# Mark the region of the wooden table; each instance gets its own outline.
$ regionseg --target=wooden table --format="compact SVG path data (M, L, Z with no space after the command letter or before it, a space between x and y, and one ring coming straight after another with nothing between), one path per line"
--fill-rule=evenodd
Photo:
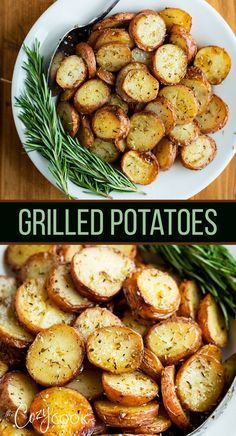
M11 110L10 83L4 82L0 82L0 115L1 119L0 138L1 149L0 150L0 199L39 200L63 199L63 195L48 182L38 171L33 165L28 157L23 153L21 144L15 129ZM11 80L14 65L19 48L25 36L28 32L32 25L42 13L52 2L51 0L11 0L0 0L0 17L1 22L0 29L0 77ZM213 199L236 199L236 159L234 159L220 177L203 191L193 198L198 200ZM224 17L236 32L236 0L208 0Z

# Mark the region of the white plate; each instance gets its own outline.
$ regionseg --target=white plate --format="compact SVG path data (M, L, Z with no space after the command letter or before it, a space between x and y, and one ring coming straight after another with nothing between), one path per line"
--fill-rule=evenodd
M226 48L232 59L232 69L230 74L223 84L215 87L215 92L226 101L230 109L230 119L224 130L213 135L218 145L218 153L216 158L208 167L201 171L193 171L186 169L180 164L175 164L171 170L165 173L161 173L154 183L146 187L142 187L142 192L145 192L146 196L139 193L132 194L114 193L112 198L117 199L151 200L156 199L187 199L195 195L211 183L226 167L235 153L236 138L235 134L236 108L236 88L235 84L236 70L236 38L232 31L220 15L204 0L149 0L145 2L141 0L121 0L112 13L120 11L138 11L148 7L158 10L168 6L183 8L193 16L193 27L192 32L197 41L199 46L210 45L218 45ZM94 17L106 4L106 0L88 0L84 1L72 0L58 0L37 21L26 38L25 44L31 46L36 37L42 43L41 51L47 61L50 57L60 37L77 23L84 24ZM16 127L22 143L25 141L24 127L17 117L18 111L14 106L15 97L19 97L24 87L24 73L21 67L26 55L21 48L15 67L12 88L12 99L13 111ZM30 158L42 174L55 185L54 181L48 170L48 164L37 152L30 153ZM69 189L72 197L80 199L97 199L100 198L86 193L81 189L70 183Z
M227 436L235 436L235 421L236 399L236 379L227 394L217 408L201 427L187 436L222 436L223 434L227 434ZM228 346L224 351L224 358L225 358L236 352L236 321L232 321L231 325L230 334L230 340ZM6 248L6 245L0 245L0 274L11 274L4 264L4 252ZM236 246L228 246L228 248L236 258Z

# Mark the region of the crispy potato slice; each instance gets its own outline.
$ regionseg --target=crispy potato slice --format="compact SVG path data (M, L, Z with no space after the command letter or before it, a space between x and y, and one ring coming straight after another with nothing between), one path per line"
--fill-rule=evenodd
M189 88L185 86L181 85L177 85L173 86L167 86L163 88L160 92L160 96L166 97L170 102L174 108L177 117L176 122L178 124L185 124L193 121L198 113L199 107L198 102L193 91Z
M194 93L199 105L199 108L198 115L205 112L207 110L212 94L212 88L210 84L207 80L205 75L202 70L196 67L190 67L187 71L187 73L185 77L181 82L182 85L189 87Z
M132 51L132 61L135 62L139 62L143 63L147 66L149 67L151 64L152 54L149 52L142 50L137 47L135 47Z
M64 324L57 324L39 333L30 347L27 354L26 364L28 372L35 381L43 386L59 386L64 385L76 377L80 370L83 362L85 351L84 342L80 333L73 328Z
M163 19L164 20L167 27L167 30L170 30L173 25L177 24L186 29L187 32L190 32L192 24L192 17L185 11L181 9L177 8L165 8L165 9L159 12L159 14Z
M25 351L5 344L2 342L0 342L0 359L2 363L4 363L8 366L20 366L25 359Z
M80 128L78 132L77 136L82 146L83 146L86 148L91 148L94 144L95 138L91 127L89 118L85 115L81 115L81 123Z
M140 367L143 356L143 344L142 337L137 333L126 327L115 325L117 326L104 327L96 330L88 337L87 344L87 357L92 364L114 374L120 374L132 372Z
M187 57L185 52L181 48L176 45L172 44L165 44L158 49L153 56L153 71L156 78L166 85L175 85L179 83L185 77L187 70Z
M113 249L122 253L126 256L133 260L136 258L137 254L137 246L134 244L118 245L120 244L108 244L102 245L100 244L99 246L108 247ZM99 245L92 245L93 246L97 246ZM90 245L88 245L88 246L92 246Z
M142 185L148 185L152 183L157 177L159 172L159 167L158 162L155 156L150 152L144 152L146 153L131 150L123 155L121 162L121 166L124 173L132 182Z
M93 130L97 136L101 139L108 140L113 140L122 138L126 137L129 130L130 122L128 117L120 107L116 106L109 105L102 108L97 111L94 116L92 120L92 124Z
M180 306L178 312L179 315L187 318L191 318L194 320L196 320L200 302L201 298L201 292L197 284L194 280L185 280L180 284L179 291L180 289L181 301Z
M150 377L143 373L139 371L134 371L134 372L122 374L115 374L103 373L102 378L103 387L106 395L109 400L113 402L121 404L125 406L137 406L145 404L153 400L158 394L158 385Z
M35 429L41 434L66 436L81 435L88 436L92 434L94 429L95 421L92 408L87 400L80 393L68 388L58 387L60 388L49 388L39 393L34 399L30 409L33 419L32 423ZM45 411L47 409L48 419L45 419Z
M229 73L231 69L231 59L229 55L226 50L220 47L216 46L207 46L200 49L197 54L194 61L194 65L202 70L205 74L208 81L211 85L217 85L221 83L225 80Z
M95 44L95 50L98 50L103 46L107 44L112 44L118 42L116 43L126 44L131 50L134 46L134 42L127 31L125 29L107 28L101 32Z
M236 375L236 353L234 354L224 361L223 366L224 368L226 385L229 386L233 381Z
M128 72L124 80L122 87L124 91L133 101L143 103L148 103L156 98L159 90L159 82L148 72L144 70L138 69L140 70L132 70Z
M170 140L169 138L165 137L158 143L153 152L155 155L158 161L160 170L162 171L166 171L170 169L174 163L176 158L177 152L177 145Z
M80 117L73 105L68 102L59 102L57 106L57 113L60 119L62 125L64 129L70 136L75 137L79 129L80 125Z
M122 427L132 428L138 426L139 424L145 425L151 423L154 419L158 413L159 405L157 402L151 402L146 405L138 406L125 406L113 403L109 401L105 400L95 401L94 407L97 414L100 418L106 425L119 428Z
M83 245L62 245L60 248L59 255L63 257L64 262L69 263L72 261L74 255L79 252L83 249Z
M20 271L19 276L22 282L26 280L39 278L46 279L49 273L54 266L60 262L60 257L55 255L54 253L46 252L44 253L38 253L33 255L29 257L23 266Z
M145 268L135 270L126 280L123 287L126 298L130 307L143 318L153 320L161 318L164 315L170 315L178 309L180 302L180 295L178 287L176 283L170 275L155 268L147 267Z
M99 328L118 325L119 326L123 325L121 320L109 310L105 308L103 308L96 306L98 307L91 308L84 311L79 315L74 324L74 328L76 328L82 335L85 340L87 340L90 334L94 332L95 330Z
M15 298L15 307L18 318L22 325L33 334L35 334L55 324L62 323L71 324L74 320L74 314L66 313L61 310L49 300L45 285L45 279L31 279L24 282L17 290Z
M109 43L104 45L97 51L96 56L96 60L98 65L108 71L112 72L116 72L120 70L132 60L132 54L130 49L127 44L118 43L117 41L113 43Z
M82 42L76 45L76 55L80 56L84 61L87 67L88 71L88 78L92 78L95 77L96 73L96 60L94 52L91 46L88 44L84 42Z
M78 90L75 95L74 100L74 105L78 111L84 114L89 114L95 111L101 107L109 101L110 97L110 88L102 80L98 79L91 79L84 83Z
M118 95L122 98L122 100L128 103L134 103L132 98L131 98L124 92L123 87L123 83L126 76L130 71L133 71L139 69L146 70L144 71L148 72L148 70L145 64L140 62L130 62L129 64L122 68L120 72L118 73L116 83L116 91Z
M175 317L163 321L151 328L147 334L145 340L147 348L157 355L161 362L166 365L179 363L181 360L185 359L197 351L202 346L202 333L200 328L197 323L190 319L182 317Z
M101 396L103 393L102 376L101 372L97 371L93 368L92 369L88 368L86 368L73 380L69 383L66 387L77 391L83 395L88 401L94 400Z
M174 142L176 145L183 146L187 146L189 145L198 138L201 132L200 131L198 123L194 121L191 122L186 124L176 125L170 132L168 136L169 136L170 140Z
M148 329L149 328L151 327L152 323L151 321L142 319L142 318L137 315L136 315L130 310L126 310L122 316L121 315L121 319L123 323L126 327L130 328L141 335L142 336L144 336Z
M144 51L151 52L159 47L163 42L165 38L166 32L166 26L164 20L160 17L158 13L152 10L145 10L136 15L132 20L129 27L129 31L137 46Z
M176 121L176 115L173 107L169 101L164 97L162 96L158 96L157 99L151 102L146 106L145 110L148 111L154 112L163 122L165 127L165 133L167 134L174 128Z
M197 52L197 45L196 41L192 36L191 34L187 32L185 28L178 25L173 25L170 30L170 34L169 41L170 43L178 46L179 47L186 53L188 62L190 64L195 57Z
M158 381L160 380L161 375L163 368L163 366L159 358L150 350L146 348L144 348L144 353L142 362L140 366L140 369L145 373L150 376L153 380Z
M108 28L112 28L121 27L128 25L135 15L134 13L128 12L121 12L123 13L118 13L111 16L107 17L93 26L93 30L100 30Z
M11 300L15 293L17 288L17 282L15 278L7 276L1 275L0 276L0 304L5 303Z
M112 94L110 99L109 104L113 106L117 106L121 108L125 113L127 115L129 111L129 107L127 103L124 101L122 99L118 94Z
M88 45L90 45L93 49L99 36L101 35L102 31L103 30L95 30L91 32L89 36L87 41Z
M214 298L211 294L208 294L201 300L198 313L198 322L202 330L204 339L208 343L212 343L217 346L222 348L226 346L228 341L228 335L226 326L222 311L221 311L220 307L216 302Z
M206 412L212 409L218 402L221 396L225 383L223 366L220 362L213 358L205 355L200 355L198 354L193 356L184 363L179 370L176 377L176 383L178 395L182 404L188 409L194 412Z
M60 95L59 101L60 100L62 102L69 102L74 96L77 89L67 89L63 91Z
M120 155L119 151L116 145L113 141L104 140L99 138L96 138L93 144L90 148L90 151L100 158L106 162L111 163L113 163L117 161Z
M65 58L61 63L57 71L56 77L56 81L59 86L63 89L72 89L76 88L82 84L85 80L87 76L88 70L86 64L83 59L79 56L75 55L72 55Z
M194 355L205 355L213 358L220 362L222 362L222 352L220 348L213 344L208 344L203 346L197 351L198 352Z
M54 268L49 275L47 279L47 283L46 287L48 295L51 301L58 307L65 312L80 312L80 311L93 306L93 303L86 298L80 295L76 289L71 277L70 270L70 265L63 264L65 265L59 265Z
M161 387L162 397L165 409L169 416L172 422L178 427L182 429L190 429L190 423L189 418L187 414L182 407L176 392L175 379L175 366L168 366L163 369L161 380Z
M210 133L214 133L222 129L226 124L228 120L229 116L229 108L227 104L219 97L215 95L213 95L209 103L207 110L196 118L200 128L201 132L206 134Z
M165 129L164 124L158 117L154 112L145 111L134 114L131 118L130 123L130 129L127 138L127 145L129 149L141 152L151 151L160 141L163 137L165 133Z
M72 261L71 268L72 277L79 292L93 301L100 302L105 302L111 300L121 289L125 279L134 267L133 261L121 253L107 247L87 247L79 253L75 255Z
M19 270L30 256L37 253L50 251L54 251L55 247L54 245L19 245L21 244L16 245L12 244L13 245L9 245L5 253L5 258L7 265L8 265L14 270Z
M0 359L0 381L1 379L4 375L5 375L9 368L7 364Z
M116 79L115 74L106 70L101 67L99 67L96 73L98 78L105 82L107 84L112 86L115 85Z
M196 140L186 147L180 147L180 155L182 164L187 168L193 170L200 170L204 168L212 162L216 155L217 151L217 147L215 141L207 135L200 135Z
M7 420L20 427L24 427L28 423L28 419L29 409L34 397L39 391L39 390L35 382L27 375L23 373L16 371L7 373L1 380L0 385L0 406L2 410L6 413Z
M4 419L0 419L0 426L1 436L37 436L36 432L30 429L24 428L19 429L13 424Z
M158 412L158 416L156 416L151 424L141 425L135 428L131 429L133 433L137 435L140 434L147 434L152 435L158 434L164 432L170 428L172 424L172 423L163 406L161 407L160 407Z

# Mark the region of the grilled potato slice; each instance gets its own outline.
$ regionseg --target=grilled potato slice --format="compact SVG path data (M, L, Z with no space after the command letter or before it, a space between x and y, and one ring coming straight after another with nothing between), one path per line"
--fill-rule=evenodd
M144 111L135 114L131 117L130 124L130 129L127 138L127 145L129 149L141 152L151 151L160 141L163 137L165 133L165 129L164 124L158 117L154 112Z
M173 25L177 24L186 29L187 32L190 32L192 24L192 17L185 11L181 9L177 8L165 8L165 9L159 12L159 14L163 19L164 20L167 27L167 30L170 30Z
M197 412L206 412L212 409L218 402L221 396L225 383L223 366L220 362L213 358L205 355L198 355L193 356L184 363L179 370L176 377L176 383L178 395L183 406L192 411Z
M126 298L130 307L144 319L151 319L155 320L167 315L171 316L178 308L180 303L180 295L178 287L176 283L170 275L155 268L146 267L146 268L135 270L126 280L123 287Z
M83 246L84 245L61 245L59 253L62 258L63 258L64 262L69 263L72 261L74 255L82 250Z
M108 247L112 248L122 253L128 257L133 260L136 258L137 254L137 246L134 244L128 244L124 245L114 244L116 245L109 244Z
M131 36L134 40L137 46L144 51L151 52L159 47L163 42L165 38L166 32L166 26L164 20L160 17L158 13L152 10L145 10L136 15L132 20L129 27L129 31Z
M196 118L197 121L202 133L206 134L210 133L214 133L222 129L226 124L228 120L229 116L229 109L227 105L219 96L213 95L209 103L207 110Z
M125 406L137 406L145 404L153 400L158 394L158 385L149 377L145 374L138 371L134 371L134 372L122 374L115 374L103 373L102 380L104 390L107 397L110 401L121 404Z
M35 381L43 386L59 386L64 385L76 377L80 370L83 362L85 351L84 342L82 336L72 327L62 324L57 324L39 333L30 347L27 354L26 364L28 372Z
M187 70L187 65L188 63L187 56L183 49L173 44L165 44L158 49L153 56L153 71L156 78L166 85L175 85L179 83L185 77Z
M31 279L24 282L17 290L15 298L15 307L17 315L21 324L32 333L35 334L55 324L62 323L71 324L75 318L73 314L66 313L61 310L49 300L45 285L44 279Z
M142 362L140 366L140 369L145 373L150 376L153 380L158 381L160 380L161 375L163 368L163 366L161 362L157 356L150 350L146 348L144 348L144 353Z
M4 375L5 375L9 368L7 364L0 359L0 381L1 379Z
M83 114L89 114L95 111L101 107L109 101L110 97L110 89L102 80L98 79L91 79L83 84L78 90L75 95L74 100L74 104L77 110Z
M80 123L80 117L73 105L68 102L59 102L57 106L57 113L60 119L62 125L66 133L68 133L70 136L75 137L79 129Z
M124 101L122 99L118 94L112 94L110 99L109 104L113 106L117 106L121 108L125 113L127 115L129 111L129 107L127 103Z
M155 180L158 175L159 171L159 167L158 162L156 158L152 153L148 152L129 151L123 155L121 162L121 166L124 173L129 179L135 183L142 185L146 185L151 184Z
M93 368L91 369L87 368L82 371L76 378L69 383L66 387L77 391L83 395L88 401L94 400L101 396L103 393L102 376L101 372L97 371Z
M236 375L236 353L234 354L224 361L223 366L224 368L226 385L229 386L230 386L234 379Z
M176 121L177 124L186 124L192 122L196 117L198 113L199 107L198 102L193 91L189 88L183 85L177 85L173 86L166 86L161 90L159 95L165 97L169 100L173 107L175 111L177 116Z
M194 61L194 65L202 70L205 74L208 81L211 85L217 85L221 83L225 80L229 73L231 69L231 59L229 55L226 50L220 47L216 46L207 46L200 49L197 54Z
M120 374L133 372L140 367L143 355L143 343L142 338L139 334L128 328L115 325L117 326L104 327L96 330L88 337L87 344L87 355L90 362L94 365L113 374Z
M4 342L0 342L0 358L1 362L8 366L18 366L22 365L22 362L24 362L25 356L25 351L18 348L12 347L3 343Z
M125 279L135 266L132 260L120 253L108 247L87 247L79 253L75 255L72 261L71 268L72 277L77 288L81 294L89 298L93 301L100 302L105 302L111 300L120 290Z
M181 82L181 84L190 88L194 93L199 105L199 108L198 115L203 113L207 110L212 94L212 88L210 84L207 80L205 75L202 70L196 67L190 67L187 71L187 73L185 77Z
M116 79L116 78L115 74L106 70L101 67L99 67L96 73L98 78L105 82L107 84L112 86L115 85Z
M149 67L151 64L152 54L149 52L142 50L137 47L135 47L132 51L132 61L135 62L139 62L143 63L147 66Z
M123 90L134 102L147 103L155 99L157 96L159 89L159 82L147 71L140 69L132 70L128 72L123 82L122 86Z
M226 347L228 340L228 335L226 326L222 311L211 294L208 294L201 300L198 313L198 322L202 330L204 339L207 343L211 343L219 347Z
M113 43L109 43L104 45L97 51L96 56L96 60L98 65L108 71L112 72L116 72L120 70L132 60L132 54L130 49L127 44L118 43L117 41Z
M166 171L170 169L174 163L176 158L177 152L177 145L171 141L171 140L166 137L164 137L158 144L155 148L153 152L155 155L158 161L160 170L162 171Z
M18 428L13 424L8 422L7 420L3 419L0 418L0 426L1 436L37 436L37 433L36 435L35 431L25 428L20 429Z
M57 71L56 77L56 81L59 86L63 89L72 89L76 88L82 84L85 80L87 76L88 70L86 64L82 58L82 57L76 55L72 55L65 58L61 63Z
M197 284L194 280L185 280L180 284L179 291L180 289L181 301L180 306L178 312L179 315L187 318L191 318L194 320L196 320L200 302L201 298L201 292Z
M93 49L99 36L101 35L102 31L103 30L96 30L92 31L89 36L87 41L88 45L92 47Z
M91 148L94 144L95 139L90 123L88 116L84 115L82 115L81 118L81 123L80 128L78 132L77 136L82 146L83 146L86 148Z
M203 346L202 346L195 355L203 355L211 357L215 359L220 362L222 362L222 352L220 348L213 344L208 344Z
M96 60L94 52L91 46L88 44L84 42L82 42L76 45L76 55L80 56L84 61L87 67L88 71L88 78L94 78L96 74Z
M21 326L17 318L16 318L14 310L12 306L12 294L7 295L7 294L5 300L0 299L0 339L5 345L16 348L24 348L28 347L33 340L33 336Z
M5 258L7 265L14 270L19 270L30 256L37 253L50 251L54 251L55 247L54 245L16 245L12 244L14 245L9 245L5 253Z
M116 83L116 91L118 95L122 98L122 100L128 103L134 103L133 99L126 94L123 89L123 84L124 80L129 72L132 71L139 69L144 70L148 73L148 70L145 64L140 62L130 62L129 64L122 68L120 72L118 73Z
M54 253L46 252L44 253L38 253L33 255L29 257L23 266L20 271L19 276L22 282L26 280L39 278L46 279L49 273L54 266L60 261L60 257L56 256Z
M151 102L146 106L145 110L148 111L154 112L163 122L165 127L165 133L167 134L174 128L176 121L176 115L173 107L169 101L164 97L158 96L157 99Z
M113 140L122 138L127 136L128 131L130 123L129 119L122 109L117 106L113 106L109 105L102 108L98 110L95 114L93 118L92 123L93 130L97 136L101 139L108 140Z
M99 417L106 425L119 428L121 427L132 428L142 424L145 425L151 423L154 419L158 413L159 406L157 402L151 402L145 405L139 406L124 406L119 404L115 404L109 401L105 400L95 401L94 407L96 412Z
M95 423L95 419L93 413L92 408L87 400L80 393L68 388L58 387L60 388L49 388L39 393L34 399L30 409L30 412L33 418L32 424L37 431L42 434L66 436L79 435L91 435L93 431ZM45 411L47 409L48 419L45 419Z
M121 318L121 319L123 323L126 327L130 328L141 335L142 336L144 336L147 331L150 326L151 328L152 323L151 321L142 319L142 318L136 315L129 310L126 310Z
M169 136L170 140L174 142L176 145L183 146L187 146L189 145L199 137L200 133L199 124L194 121L191 122L186 124L176 125L170 132L168 136Z
M96 306L98 307L91 308L84 311L79 315L74 324L74 328L76 328L82 335L85 340L87 340L90 334L94 332L96 329L104 327L113 326L117 325L118 327L123 325L120 319L109 310L105 308L103 308Z
M131 429L133 433L137 435L146 434L153 435L158 434L164 432L170 428L172 424L172 423L163 406L159 408L158 415L156 416L151 424L141 425L135 428Z
M0 275L0 304L11 300L15 293L17 288L17 282L15 278L7 276Z
M179 363L181 360L185 359L197 351L201 347L202 341L202 333L200 328L197 323L190 319L182 317L175 317L161 322L152 327L147 334L145 340L147 348L157 355L161 362L166 365Z
M207 135L200 135L196 140L186 147L180 147L180 155L182 164L187 168L193 170L200 170L204 168L212 162L216 155L217 151L217 147L215 141Z
M74 96L77 89L67 89L63 91L60 95L59 101L60 100L62 102L69 102Z
M113 141L104 140L99 138L96 138L93 144L94 145L90 147L90 151L100 158L106 162L111 163L113 163L117 161L120 155L119 151L116 145Z
M100 30L108 28L124 27L128 25L135 15L134 13L128 12L121 12L123 13L118 13L111 16L107 17L99 22L93 26L93 31Z
M178 427L182 429L190 429L190 423L189 418L187 414L182 407L176 392L175 379L175 366L168 366L163 369L161 380L161 387L162 397L165 409L167 412L172 422Z
M134 46L134 42L127 31L125 29L113 28L107 28L102 31L95 44L95 50L99 50L101 47L107 44L119 43L127 45L131 50Z
M7 373L1 380L0 385L0 404L1 410L6 413L7 420L20 427L24 427L28 423L28 419L29 409L34 397L39 391L38 387L32 379L27 375L23 373L16 371Z
M70 265L63 264L57 266L52 270L47 279L47 283L46 287L48 295L51 301L64 312L80 312L80 311L93 306L93 303L86 298L80 295L76 289L71 277L70 270Z
M187 32L185 28L178 25L173 25L170 30L170 34L169 41L170 43L178 46L179 47L186 53L188 62L190 64L195 57L197 52L197 44L195 40L190 33Z

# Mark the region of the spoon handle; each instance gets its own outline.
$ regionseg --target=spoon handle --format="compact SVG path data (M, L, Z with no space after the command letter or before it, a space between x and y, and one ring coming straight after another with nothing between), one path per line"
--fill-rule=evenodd
M99 17L97 17L91 20L88 24L89 25L93 25L95 24L107 16L111 11L120 1L121 0L113 0L110 5L103 10L100 14Z

